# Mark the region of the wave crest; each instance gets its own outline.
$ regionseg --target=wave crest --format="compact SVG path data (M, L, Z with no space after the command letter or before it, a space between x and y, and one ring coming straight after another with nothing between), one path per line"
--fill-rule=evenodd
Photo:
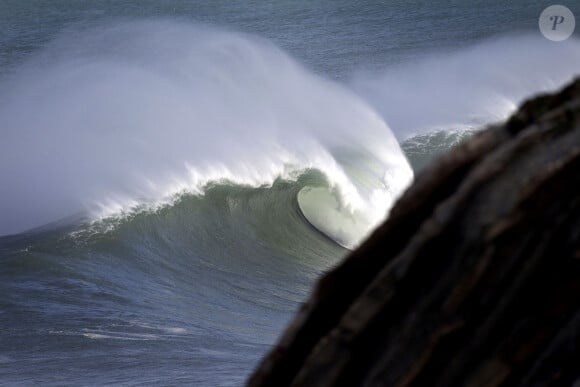
M3 183L0 189L0 234L17 232L87 208L99 218L113 216L147 204L156 205L170 203L174 196L184 192L200 194L209 183L224 181L257 187L272 184L278 177L289 178L311 167L322 171L341 198L345 211L365 213L371 227L386 215L388 205L379 208L372 203L378 192L390 202L411 180L412 172L394 137L385 123L364 101L338 84L311 74L270 43L251 36L170 21L148 21L101 26L79 31L68 31L3 81L0 108L0 126L6 129L5 140L0 145L0 173ZM360 151L373 166L373 172L364 176L377 180L369 185L357 177L365 167L352 168L340 157L346 151Z

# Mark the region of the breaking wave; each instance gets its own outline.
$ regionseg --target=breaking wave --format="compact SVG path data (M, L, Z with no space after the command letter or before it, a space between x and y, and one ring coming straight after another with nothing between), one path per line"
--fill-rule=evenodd
M314 169L323 174L327 182L326 194L334 198L337 208L319 208L306 190L299 200L305 217L344 246L354 246L370 229L384 218L396 197L412 179L412 172L394 137L384 121L361 99L339 84L314 76L267 41L241 34L168 21L147 21L103 26L62 35L2 82L0 117L4 140L0 145L0 198L0 234L15 233L81 211L89 211L95 219L123 216L136 210L154 210L171 204L183 194L203 194L208 185L224 182L235 185L257 187L272 185L276 179L296 180L304 171ZM340 222L352 222L342 227L324 225L337 220L336 211L341 213Z

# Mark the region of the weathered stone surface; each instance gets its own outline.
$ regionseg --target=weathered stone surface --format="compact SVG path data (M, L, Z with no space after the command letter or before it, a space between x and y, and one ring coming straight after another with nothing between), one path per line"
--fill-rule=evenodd
M320 279L309 300L305 303L276 346L263 360L248 382L249 386L326 386L355 385L378 386L570 386L580 381L580 79L557 94L540 96L527 102L505 124L495 126L477 134L423 171L393 209L388 220L339 266Z

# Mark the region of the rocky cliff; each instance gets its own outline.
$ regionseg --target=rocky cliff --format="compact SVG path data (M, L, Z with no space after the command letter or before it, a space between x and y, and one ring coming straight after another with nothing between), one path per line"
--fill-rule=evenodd
M339 266L320 279L309 299L299 311L272 351L265 357L248 382L249 386L338 386L345 385L388 386L570 386L580 382L580 79L558 93L540 96L528 101L506 122L478 133L423 171L393 209L388 220Z

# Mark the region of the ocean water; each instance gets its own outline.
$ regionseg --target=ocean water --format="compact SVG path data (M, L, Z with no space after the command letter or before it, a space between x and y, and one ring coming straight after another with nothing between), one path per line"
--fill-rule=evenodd
M388 215L389 209L412 180L435 157L486 125L504 119L529 95L558 88L580 73L580 40L577 32L565 42L549 42L538 32L538 14L551 3L543 1L389 1L144 1L0 0L0 340L0 385L166 385L241 386L262 356L270 349L320 274L334 266ZM580 16L578 3L563 4Z

